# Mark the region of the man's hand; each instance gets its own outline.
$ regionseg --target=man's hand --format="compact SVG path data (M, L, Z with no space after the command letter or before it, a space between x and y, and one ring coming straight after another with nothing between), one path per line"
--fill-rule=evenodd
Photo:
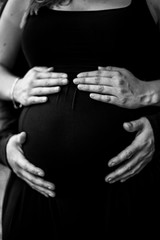
M155 104L158 100L156 96L157 96L153 90L153 86L149 83L141 80L136 77L129 71L127 69L114 67L100 67L95 71L85 72L78 74L76 78L73 81L77 86L79 90L89 92L90 94L90 98L99 101L115 105L123 108L134 109L151 105Z
M54 197L55 193L53 192L55 188L54 184L44 180L42 177L44 177L44 171L30 163L25 157L22 148L22 146L26 139L26 133L24 132L19 133L21 134L13 135L9 140L6 149L6 151L8 163L11 168L16 175L23 180L32 188L47 197Z
M116 170L110 173L105 179L106 182L113 183L119 181L123 182L139 173L148 163L152 160L155 149L154 140L154 136L152 128L150 123L148 119L144 117L134 121L133 121L129 123L124 123L124 129L129 132L137 132L136 138L134 140L131 144L130 146L129 146L115 157L111 159L108 163L109 168L110 167L114 166L119 165Z

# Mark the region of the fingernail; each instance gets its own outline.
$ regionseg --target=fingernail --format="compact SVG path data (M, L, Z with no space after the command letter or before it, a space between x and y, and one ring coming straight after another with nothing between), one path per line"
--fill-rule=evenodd
M107 166L111 167L115 165L115 162L113 161L107 164L109 165Z
M53 70L53 67L49 67L47 70L49 71Z
M64 78L66 79L62 79L62 83L65 84L68 82L68 79Z
M67 78L69 76L66 74L62 74L62 77Z
M44 176L44 172L40 172L40 171L36 173L40 176Z
M127 180L122 180L119 182L123 183Z
M50 198L51 197L55 197L55 194L53 193L49 193Z
M54 190L56 188L54 186L48 185L47 188L51 190Z
M79 77L83 77L83 73L80 73L76 76Z
M105 181L110 183L112 180L112 178L106 178Z
M73 78L73 82L76 84L80 83L79 82L79 79L75 78L74 80Z
M42 103L46 102L48 99L47 97L43 97L41 100Z
M128 122L130 123L126 123L126 124L128 128L132 128L132 123Z

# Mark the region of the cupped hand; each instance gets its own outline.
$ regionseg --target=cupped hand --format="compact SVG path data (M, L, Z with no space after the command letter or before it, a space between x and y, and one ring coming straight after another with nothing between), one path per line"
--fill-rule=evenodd
M111 183L117 182L118 181L123 182L132 177L136 175L142 171L144 167L152 161L155 149L154 140L154 136L152 128L150 123L148 119L144 117L134 121L128 123L124 123L124 129L129 132L137 132L137 134L133 142L129 146L116 156L109 161L108 164L109 167L117 166L117 169L112 172L106 176L105 181Z
M34 67L27 72L25 76L16 83L14 90L14 99L18 102L24 106L27 106L33 104L38 104L43 103L47 101L47 95L56 93L60 91L60 86L66 85L68 82L66 73L60 73L54 72L52 66L51 68L43 67Z
M129 71L123 68L111 67L99 67L98 70L94 71L87 72L83 72L77 75L77 78L74 79L73 82L78 85L78 89L82 91L90 92L90 98L99 101L116 105L120 107L126 108L133 109L146 106L150 104L151 98L151 94L148 83L137 78Z
M42 177L44 177L44 171L30 163L25 157L22 149L22 145L23 145L26 139L26 133L24 132L19 133L21 134L14 135L10 138L7 144L6 151L8 163L13 172L20 178L26 182L30 187L47 197L54 197L55 195L54 191L55 187L53 183L44 180Z

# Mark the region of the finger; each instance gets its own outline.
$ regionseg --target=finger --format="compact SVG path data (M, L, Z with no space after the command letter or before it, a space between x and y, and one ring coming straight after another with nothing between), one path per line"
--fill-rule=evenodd
M108 86L100 85L92 85L80 84L77 86L79 90L93 93L107 94L111 95L111 94L115 95L115 91L116 92L114 88Z
M143 154L143 155L142 157L141 152L138 157L139 159L139 163L135 168L131 170L131 172L124 174L122 178L121 177L122 182L126 180L132 176L133 174L133 176L140 172L139 169L141 170L142 169L152 160L153 156L153 152L151 152L147 149ZM141 164L142 162L142 166L141 168ZM137 167L138 165L139 167L139 168Z
M22 178L27 180L31 183L35 185L36 187L40 187L45 189L48 192L53 192L51 191L55 190L55 186L54 184L43 179L44 178L37 177L32 174L28 172L23 169L19 169L18 174L21 175Z
M121 177L122 178L118 180L121 180L119 181L123 183L124 182L130 178L140 173L144 168L147 164L148 163L139 163L138 165L129 172L125 174Z
M112 86L113 84L113 82L111 78L98 76L96 77L82 77L76 78L72 81L76 84L86 84L101 85Z
M144 169L147 164L148 163L144 163L142 166L138 166L134 169L133 169L131 173L129 174L124 175L121 179L120 182L122 182L122 183L126 181L132 177L138 174Z
M31 188L38 192L42 194L46 197L50 197L48 196L53 197L55 197L55 193L54 192L50 192L45 189L45 188L37 186L32 183L26 179L23 179Z
M129 159L130 159L141 150L141 152L143 148L138 143L137 145L135 139L131 144L130 146L129 146L118 154L117 156L113 158L108 162L108 166L111 167L115 166Z
M67 74L63 73L51 72L38 72L36 76L37 76L37 79L45 79L43 78L48 79L52 79L63 78L67 78Z
M40 168L35 166L26 159L25 159L23 154L20 153L20 154L17 159L17 165L19 168L24 170L35 175L42 176L42 178L45 174L44 171Z
M49 97L44 96L38 97L40 96L32 96L28 98L26 105L27 107L27 105L40 104L47 102L48 98ZM57 91L54 92L59 92L60 91L58 88Z
M58 79L54 78L56 79L38 79L38 82L37 79L34 81L33 86L36 87L48 87L60 85L64 85L68 83L68 80L65 78L56 78Z
M97 71L83 72L78 74L77 77L77 78L81 77L79 78L83 77L81 78L86 77L94 77L98 76L111 78L115 75L111 72L109 71L104 70L106 71L101 70L103 71L95 70Z
M120 104L119 100L116 96L116 95L114 91L112 91L112 95L113 93L115 96L110 95L108 91L108 93L101 94L93 93L90 94L90 98L94 100L99 101L106 103L113 104L119 106L120 106Z
M124 73L125 69L123 68L121 68L113 66L108 66L104 67L100 67L100 69L101 69L109 71L116 71L122 73Z
M54 86L56 87L40 87L34 88L32 89L30 94L33 96L43 96L47 95L54 94L60 91L60 87L58 86Z
M124 176L128 175L127 176L135 174L135 171L141 167L141 165L147 164L152 158L152 154L151 154L146 151L141 151L138 153L125 164L110 174L106 177L106 181L111 183L122 180L124 177Z
M106 182L113 183L117 181L121 180L121 179L123 176L124 175L128 173L132 172L132 171L135 167L136 165L141 163L142 165L142 161L141 157L139 161L139 156L137 156L135 157L128 162L117 169L113 172L108 175L105 179ZM138 162L141 161L140 163Z
M22 133L17 134L16 139L17 137L17 143L21 146L25 143L26 139L26 133L24 132L20 132Z
M144 122L143 122L142 118L139 119L134 121L128 122L123 124L124 129L129 132L141 131L142 130L144 126Z
M27 180L22 178L22 180L26 182L32 189L38 192L48 198L50 196L44 191L40 191L40 190L35 188L34 185Z

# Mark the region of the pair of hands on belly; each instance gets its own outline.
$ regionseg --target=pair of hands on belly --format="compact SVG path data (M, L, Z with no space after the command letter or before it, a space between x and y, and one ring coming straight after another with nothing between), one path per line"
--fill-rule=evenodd
M77 86L79 90L89 92L90 97L95 100L116 105L123 108L134 109L150 105L151 95L147 83L138 79L131 73L128 70L114 67L99 67L97 71L80 73L73 81ZM138 132L133 142L124 150L108 162L108 167L117 166L117 169L110 173L105 179L106 182L113 183L117 181L123 182L137 174L152 160L154 152L154 134L150 123L146 117L128 123L124 123L124 129L129 132ZM32 104L43 103L47 101L47 95L56 93L56 92L60 91L60 86L67 84L67 75L64 73L57 73L53 72L53 68L37 67L31 69L17 85L15 91L16 100L23 104L25 106ZM34 189L47 197L54 197L55 195L54 191L55 187L53 183L48 182L44 180L45 173L40 169L29 162L25 157L22 150L22 146L26 138L26 133L22 132L22 133L12 136L7 145L7 156L8 162L12 170L21 178Z

